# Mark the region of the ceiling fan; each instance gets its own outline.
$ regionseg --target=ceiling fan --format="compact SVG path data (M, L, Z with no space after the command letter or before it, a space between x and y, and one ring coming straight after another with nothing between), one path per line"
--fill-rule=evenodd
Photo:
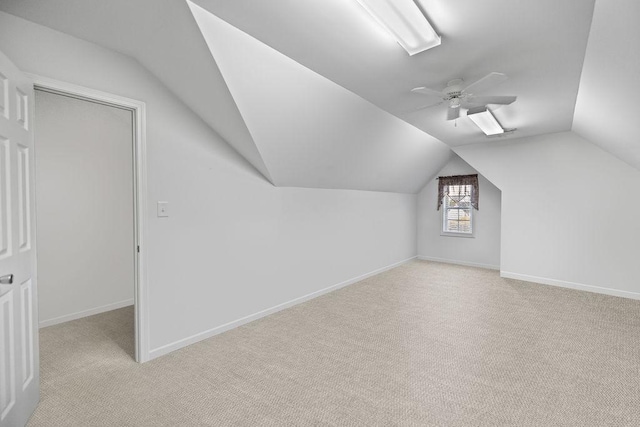
M518 98L515 96L476 96L475 94L483 91L503 82L508 79L507 75L502 73L493 72L470 84L466 84L462 79L454 79L449 81L443 90L437 90L425 87L418 87L411 90L411 92L428 96L434 100L438 99L440 101L418 108L421 109L443 104L448 103L447 120L456 120L460 115L460 108L466 109L494 104L501 105L507 105L512 103Z

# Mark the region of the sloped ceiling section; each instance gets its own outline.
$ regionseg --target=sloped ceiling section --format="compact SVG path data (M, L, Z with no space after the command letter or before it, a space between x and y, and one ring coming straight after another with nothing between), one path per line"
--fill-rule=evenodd
M271 181L268 171L261 157L225 83L201 36L188 7L184 1L168 0L112 0L105 2L98 0L55 0L44 2L37 0L0 0L0 10L108 48L133 57L158 77L172 92L196 113L264 176Z
M591 30L588 42L575 110L572 130L576 133L640 170L640 80L640 25L636 22L640 16L640 2L636 0L626 0L606 1L598 0L595 6Z
M506 73L510 80L476 95L518 95L517 101L494 112L503 127L518 128L517 132L501 137L505 139L570 130L581 71L593 9L594 0L455 0L415 0L443 39L441 45L411 57L355 0L294 1L290 0L191 0L234 26L314 71L446 143L455 146L487 141L486 136L464 115L455 123L445 120L447 110L444 106L415 110L429 103L425 97L410 92L413 87L424 86L442 89L450 79L461 78L470 83L493 71Z
M450 149L443 143L392 115L232 26L199 6L189 2L190 7L208 45L263 158L275 185L318 188L333 188L410 193L416 193L449 159Z

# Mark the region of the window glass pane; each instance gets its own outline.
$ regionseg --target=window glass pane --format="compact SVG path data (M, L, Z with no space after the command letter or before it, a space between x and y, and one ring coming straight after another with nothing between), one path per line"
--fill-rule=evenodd
M445 231L458 232L471 233L472 230L470 221L466 221L448 220L447 222Z
M458 209L451 209L447 211L447 216L446 216L448 220L458 220L460 217L460 210Z
M471 231L471 222L469 221L459 221L458 224L458 232L470 233Z

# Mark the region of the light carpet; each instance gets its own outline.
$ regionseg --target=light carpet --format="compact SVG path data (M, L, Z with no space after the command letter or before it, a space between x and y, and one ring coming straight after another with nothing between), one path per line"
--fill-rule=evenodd
M495 271L421 261L415 261L141 365L133 362L133 311L131 307L43 329L41 335L42 402L30 422L30 426L274 426L290 425L337 426L534 426L640 426L640 301L503 279Z

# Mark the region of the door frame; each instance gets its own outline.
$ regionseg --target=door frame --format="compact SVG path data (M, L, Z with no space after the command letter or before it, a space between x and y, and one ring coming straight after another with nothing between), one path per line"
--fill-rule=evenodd
M34 82L34 89L40 89L51 92L130 110L133 114L134 192L134 251L136 255L134 263L134 272L135 350L135 360L141 364L149 360L148 294L146 248L145 244L148 231L147 226L147 165L146 142L146 106L144 102L53 79L29 73L24 73ZM37 140L35 147L37 151Z

